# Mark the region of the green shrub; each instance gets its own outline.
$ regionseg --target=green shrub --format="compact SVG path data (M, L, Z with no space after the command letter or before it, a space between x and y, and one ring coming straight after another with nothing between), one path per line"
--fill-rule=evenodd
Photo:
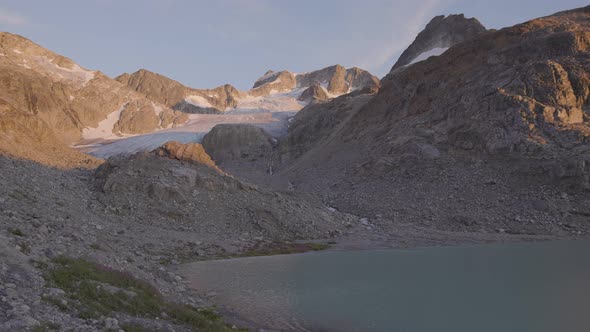
M183 304L179 304L166 301L158 291L151 284L133 277L131 274L119 271L84 260L64 257L59 257L53 260L55 267L48 272L47 279L53 286L63 289L74 300L80 303L78 314L81 318L96 318L101 316L107 316L114 312L122 312L136 317L151 318L155 319L164 313L175 323L187 325L200 331L231 331L233 330L224 324L220 316L210 309L202 309ZM108 290L100 286L105 284L120 291Z

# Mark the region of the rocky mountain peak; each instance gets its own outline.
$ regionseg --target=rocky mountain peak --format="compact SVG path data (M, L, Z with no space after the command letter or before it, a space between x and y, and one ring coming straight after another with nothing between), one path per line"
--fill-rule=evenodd
M425 60L430 56L439 55L455 44L471 39L476 36L488 30L475 18L465 18L464 14L454 14L445 17L444 15L434 17L418 35L411 45L403 52L393 67L392 70L420 61Z
M303 91L301 95L297 100L301 101L313 104L331 99L330 98L326 91L319 83L315 83L310 87Z

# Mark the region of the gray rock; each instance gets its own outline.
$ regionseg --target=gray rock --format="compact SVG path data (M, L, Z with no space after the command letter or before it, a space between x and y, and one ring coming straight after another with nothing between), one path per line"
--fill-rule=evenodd
M104 322L104 325L107 330L118 330L119 328L119 323L117 319L113 318L106 318Z

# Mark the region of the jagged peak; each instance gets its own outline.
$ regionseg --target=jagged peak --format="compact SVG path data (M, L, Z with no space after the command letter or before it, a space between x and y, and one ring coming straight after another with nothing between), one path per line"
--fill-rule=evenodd
M408 65L417 59L422 55L428 55L428 51L435 51L442 52L456 44L472 38L487 31L481 22L475 18L465 18L465 14L451 14L447 16L441 15L435 16L417 36L415 39L401 55L391 70Z

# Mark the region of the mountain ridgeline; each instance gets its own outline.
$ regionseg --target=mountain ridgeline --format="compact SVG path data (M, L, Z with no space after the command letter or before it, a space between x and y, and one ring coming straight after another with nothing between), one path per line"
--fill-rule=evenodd
M260 78L255 81L253 88L247 91L241 91L228 84L212 89L196 89L187 87L167 77L143 69L131 74L124 73L115 79L147 97L174 109L189 113L222 113L238 107L240 100L263 97L278 93L293 93L295 98L300 98L302 91L315 85L320 85L325 92L333 96L337 96L361 89L379 89L379 79L364 70L357 68L347 69L339 65L329 67L308 73L298 74L287 71L274 72L269 70Z

